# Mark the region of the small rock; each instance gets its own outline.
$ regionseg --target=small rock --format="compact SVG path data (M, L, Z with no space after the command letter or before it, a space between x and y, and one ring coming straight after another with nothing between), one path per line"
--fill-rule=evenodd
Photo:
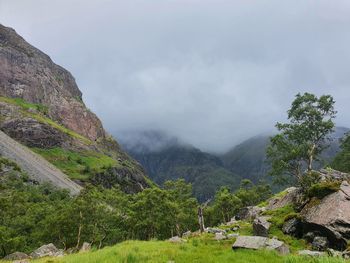
M328 250L327 248L327 252L329 256L334 257L342 257L343 255L343 253L339 251L329 248Z
M168 241L174 243L182 243L185 241L178 236L173 236L175 237L171 237Z
M219 232L220 233L215 233L215 240L219 240L217 241L222 240L227 239L227 238L223 233Z
M313 241L312 244L312 248L313 250L322 251L326 250L328 248L329 242L327 238L326 237L316 236Z
M55 256L53 257L63 256L64 254L63 250L57 249L51 242L50 244L41 246L41 247L37 249L29 255L34 258L39 258L47 256Z
M268 237L268 235L269 229L271 225L267 220L271 218L269 217L257 217L253 222L253 232L255 236L259 236Z
M11 254L10 254L3 258L5 260L11 261L12 260L22 260L31 258L26 254L21 252L15 252Z
M226 231L218 228L207 228L204 230L208 233L210 233L214 234L219 233L226 234Z
M310 256L315 257L325 256L325 252L316 251L306 250L300 250L302 251L298 251L298 255L306 256Z
M87 242L84 242L80 250L78 251L81 252L87 252L91 250L91 244Z

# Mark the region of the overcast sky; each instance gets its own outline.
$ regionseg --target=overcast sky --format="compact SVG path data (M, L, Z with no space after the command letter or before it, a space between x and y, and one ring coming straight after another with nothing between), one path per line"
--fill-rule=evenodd
M350 126L350 1L296 0L257 1L243 0L69 0L0 0L0 23L12 27L29 42L46 53L56 62L72 72L83 94L84 101L103 121L108 131L115 134L128 130L162 129L204 150L215 151L224 151L247 137L272 130L275 121L283 121L295 93L308 91L318 94L332 94L335 98L338 112L337 125Z

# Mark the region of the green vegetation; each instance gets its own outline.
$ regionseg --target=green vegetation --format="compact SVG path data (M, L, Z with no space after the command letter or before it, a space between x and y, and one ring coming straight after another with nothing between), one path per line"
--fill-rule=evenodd
M291 178L295 182L299 183L302 179L304 175L303 170L307 167L308 172L312 171L314 162L329 144L327 139L334 128L334 124L333 119L335 118L334 101L331 95L324 95L319 98L312 94L308 93L298 94L292 104L288 114L289 123L277 123L276 126L281 133L271 138L271 143L267 150L267 155L271 162L272 168L270 173L280 182L285 182Z
M214 240L194 238L183 244L175 244L165 241L127 241L112 247L108 247L101 250L86 253L69 255L62 258L51 259L44 259L32 261L36 263L60 263L78 263L82 262L87 263L108 263L112 262L119 263L143 263L147 262L154 263L174 262L179 263L197 262L214 263L222 262L247 263L346 263L342 259L323 257L319 258L315 258L295 256L282 256L272 251L260 250L261 251L245 250L238 250L232 251L231 247L232 241L219 242Z
M227 222L237 213L240 208L247 206L256 205L267 199L271 196L271 191L269 185L263 183L255 185L249 180L245 179L246 180L242 180L241 184L238 190L231 192L229 188L225 187L220 188L217 192L214 199L209 206L205 210L205 220L206 224L212 226L217 225L223 222Z
M89 139L69 129L47 117L48 112L48 108L46 106L39 104L34 104L26 102L22 99L18 98L13 98L1 97L0 95L0 100L9 104L15 105L20 107L22 111L20 112L25 116L27 116L37 120L38 121L42 123L47 124L56 129L64 133L73 138L77 139L86 144L89 145L92 143ZM36 111L30 111L30 109L34 109Z
M92 151L76 152L59 148L45 149L33 148L32 150L41 155L51 163L55 165L72 179L85 180L89 178L95 174L105 171L108 167L115 167L121 165L114 159L106 155Z
M350 135L347 135L344 139L341 144L341 149L342 149L336 156L331 164L331 167L335 169L340 171L349 173L350 171Z
M315 197L319 199L321 199L326 196L330 194L339 190L340 188L340 182L334 181L330 181L332 182L325 181L327 182L322 182L314 184L309 188L307 194L309 198Z

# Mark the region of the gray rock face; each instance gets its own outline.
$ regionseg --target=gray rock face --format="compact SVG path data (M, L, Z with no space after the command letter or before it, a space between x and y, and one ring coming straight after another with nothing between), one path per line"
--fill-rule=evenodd
M323 251L327 249L329 245L328 239L325 237L316 236L313 241L312 244L312 249L315 250L319 251Z
M241 209L235 217L236 220L242 220L253 221L263 210L262 208L255 206L249 206Z
M286 234L298 237L302 235L302 227L301 222L299 219L295 218L290 218L292 219L287 220L284 224L282 228L283 233Z
M253 249L257 250L258 249L262 249L275 250L281 254L289 254L290 252L288 246L281 241L280 241L276 239L270 239L265 237L257 236L238 236L236 240L232 247L234 249L240 248Z
M316 251L306 250L300 250L302 251L298 251L298 255L305 256L318 257L327 255L325 253L325 252Z
M205 232L214 234L218 233L222 233L225 234L226 232L227 231L217 228L207 228L206 227Z
M26 254L21 252L15 252L11 254L10 254L3 258L5 260L11 261L12 260L22 260L31 258Z
M270 217L257 217L253 222L253 233L255 236L259 236L268 237L269 229L271 225L268 221L269 218L270 220Z
M301 216L303 217L304 227L307 232L317 232L322 234L320 235L327 237L330 243L330 247L342 250L346 248L347 244L346 239L350 239L350 185L345 181L340 185L340 190L325 197L318 203L311 202L305 206L301 212Z
M13 119L6 121L1 124L1 129L12 138L30 147L42 148L65 147L68 143L70 139L68 135L62 133L50 126L51 125L41 123L33 119L29 118L25 118L21 119Z
M330 169L321 169L320 172L320 181L341 181L339 182L346 181L350 181L350 174L344 173L336 170Z
M51 242L50 244L44 245L34 251L29 255L34 258L39 258L48 256L55 257L59 256L63 256L64 254L63 250L57 249Z
M285 189L286 193L284 196L280 197L272 198L269 202L268 206L265 208L268 210L272 210L276 209L281 208L288 205L294 205L302 202L302 192L300 188L292 187Z

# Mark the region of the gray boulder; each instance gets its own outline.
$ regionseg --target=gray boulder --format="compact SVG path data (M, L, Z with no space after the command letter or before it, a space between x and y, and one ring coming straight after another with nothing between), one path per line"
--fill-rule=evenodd
M271 225L268 221L268 219L270 219L270 217L261 216L263 217L257 217L253 222L253 233L255 236L259 236L268 237L268 235L269 229Z
M207 228L206 227L205 232L214 234L219 233L226 234L226 231L218 228Z
M298 255L304 256L308 256L315 257L325 256L326 254L327 253L318 251L304 250L300 250L302 251L298 251Z
M227 237L229 239L236 238L240 235L237 233L231 233L233 234L228 234Z
M5 260L11 261L14 260L21 260L30 259L30 258L27 254L20 252L15 252L13 253L8 255L3 258Z
M254 250L262 249L275 250L281 254L289 254L290 252L288 246L281 241L280 241L276 239L270 239L265 237L257 236L238 236L235 242L232 247L232 249L242 248L251 249L256 249Z
M182 243L185 241L178 236L173 236L175 237L171 237L168 241L174 243Z
M240 220L253 221L256 217L260 215L260 214L263 210L262 208L255 206L249 206L241 209L235 217L236 220Z
M303 202L303 196L301 188L291 187L285 190L286 193L284 195L270 199L268 206L265 208L268 210L272 210L284 207L284 206L291 205L299 204Z
M64 254L63 250L57 249L51 242L50 244L44 245L32 252L30 255L33 258L39 258L49 256L54 257L63 256Z
M325 197L319 202L309 202L300 213L303 218L303 227L306 232L317 232L328 239L330 243L330 247L340 250L344 250L347 246L347 240L350 236L350 187L348 182L344 181L341 185L339 191L333 193Z
M188 231L182 234L183 239L184 238L187 238L191 236L192 232L190 231Z

